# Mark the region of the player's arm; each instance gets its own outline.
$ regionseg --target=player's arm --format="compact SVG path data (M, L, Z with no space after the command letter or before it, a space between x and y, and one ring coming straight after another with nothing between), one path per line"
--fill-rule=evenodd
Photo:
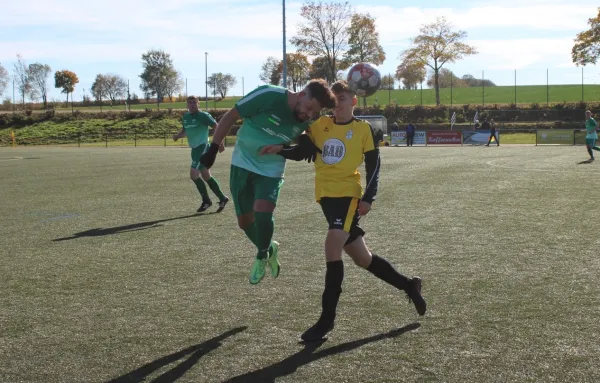
M214 127L214 133L213 138L208 150L201 156L200 161L207 169L210 169L215 162L217 153L224 151L223 141L235 122L240 118L239 114L235 107L228 111Z
M172 137L175 142L181 138L186 136L185 129L182 128L178 133L173 135Z
M366 135L363 148L364 152L364 158L366 174L366 186L362 201L371 204L376 198L378 190L380 166L380 155L378 146L375 139L375 134L373 129L371 126L370 131L371 134Z

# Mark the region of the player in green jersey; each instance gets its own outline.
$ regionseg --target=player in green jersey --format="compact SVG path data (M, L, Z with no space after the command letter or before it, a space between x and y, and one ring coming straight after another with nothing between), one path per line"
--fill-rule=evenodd
M286 160L281 156L261 156L260 151L263 146L291 143L306 130L310 120L318 116L322 108L333 108L335 104L335 97L324 80L319 79L310 81L301 92L292 92L284 88L270 85L260 86L238 101L233 108L224 115L217 126L211 146L201 158L201 163L209 169L215 161L221 143L234 123L241 118L243 123L237 134L237 141L233 151L230 178L230 188L238 220L238 225L257 248L257 254L249 278L251 284L258 284L264 276L266 267L271 268L271 274L275 279L279 274L278 243L272 240L274 229L273 215L283 181Z
M598 131L598 124L592 116L592 112L588 110L585 115L586 117L585 127L586 131L586 148L590 157L589 161L594 161L594 157L593 150L600 151L600 147L596 146L596 142L598 138L597 129Z
M208 136L209 128L216 128L217 124L213 117L207 112L199 110L198 101L197 97L193 96L189 96L187 102L188 112L183 115L182 120L182 130L173 136L173 140L176 141L183 137L187 137L191 152L192 161L190 171L190 177L196 186L202 198L202 203L196 212L203 212L212 206L212 202L209 196L204 182L206 182L215 195L219 198L219 207L217 212L221 212L225 207L229 199L221 190L218 181L211 174L209 170L200 163L200 157L206 152L208 145ZM218 149L222 152L225 148L221 142Z

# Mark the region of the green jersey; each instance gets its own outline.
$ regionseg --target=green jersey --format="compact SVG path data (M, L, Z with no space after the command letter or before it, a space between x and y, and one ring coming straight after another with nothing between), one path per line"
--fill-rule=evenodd
M287 90L281 87L269 85L265 85L257 88L236 103L235 106L239 114L243 119L243 123L237 134L237 140L232 156L232 165L239 167L263 176L281 178L285 170L285 159L278 155L260 155L261 148L268 145L289 144L299 136L308 126L308 122L301 122L296 120L294 112L288 104Z
M208 138L209 128L215 125L217 123L210 114L204 111L199 111L193 114L186 112L182 118L182 125L188 139L189 147L194 148L208 144Z
M598 139L598 135L596 131L598 127L598 126L597 122L592 118L590 118L586 121L585 125L587 134L585 139Z

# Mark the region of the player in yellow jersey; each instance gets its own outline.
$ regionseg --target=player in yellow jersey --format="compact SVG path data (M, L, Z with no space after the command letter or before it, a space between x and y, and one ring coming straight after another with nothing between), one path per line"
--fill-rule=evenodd
M360 217L368 214L377 195L380 164L380 156L374 133L369 123L355 118L353 112L357 100L345 81L337 81L331 88L336 97L335 116L323 116L311 125L306 135L300 136L298 146L271 145L263 148L262 153L267 154L277 153L289 159L313 161L316 173L315 180L315 188L316 200L320 205L329 225L329 229L325 242L326 270L324 291L322 297L322 314L316 323L300 336L305 341L315 341L324 338L329 331L333 329L344 273L342 251L346 252L358 266L366 269L379 278L406 293L420 315L425 315L426 303L421 295L421 279L417 277L409 278L401 274L384 258L369 251L364 240L365 231L359 225ZM364 160L366 170L366 186L364 194L358 169Z

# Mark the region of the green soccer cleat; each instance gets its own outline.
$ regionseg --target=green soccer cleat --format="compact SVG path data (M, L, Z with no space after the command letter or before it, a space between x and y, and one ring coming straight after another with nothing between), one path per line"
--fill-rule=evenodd
M279 274L281 269L281 265L278 258L278 251L279 243L275 241L272 241L271 244L270 250L269 252L268 265L271 271L271 274L273 278L277 278Z
M263 259L255 258L254 263L252 267L250 276L249 280L250 284L256 285L257 284L262 280L265 274L265 269L268 262L268 260L267 259Z

